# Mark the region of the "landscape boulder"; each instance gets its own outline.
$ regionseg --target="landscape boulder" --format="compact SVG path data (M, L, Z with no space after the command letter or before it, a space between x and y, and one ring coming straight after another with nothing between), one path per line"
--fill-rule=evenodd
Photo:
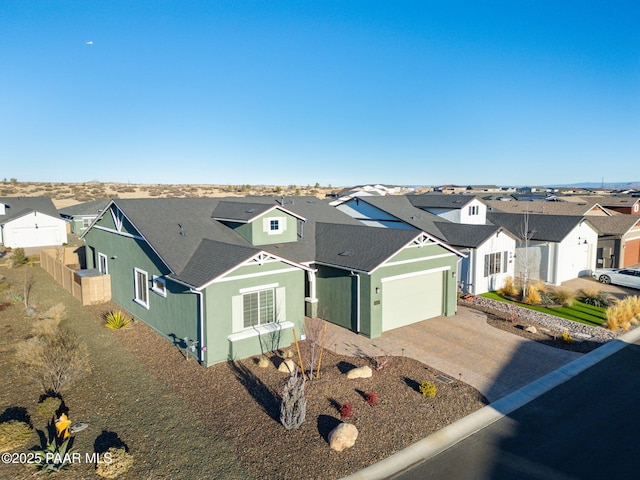
M288 373L290 374L295 371L296 367L294 362L290 359L286 359L281 362L278 368L279 373L280 372Z
M525 332L526 331L533 334L537 333L537 328L534 326L528 326L525 328Z
M368 366L362 366L362 367L351 369L347 374L347 379L366 378L370 378L372 375L372 371L370 367Z
M351 447L354 445L358 435L358 431L354 424L342 422L329 433L329 440L330 448L339 452Z

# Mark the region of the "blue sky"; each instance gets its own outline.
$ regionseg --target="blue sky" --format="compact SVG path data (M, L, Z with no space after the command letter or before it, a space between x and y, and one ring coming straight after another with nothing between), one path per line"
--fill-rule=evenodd
M299 184L347 185L375 182L391 184L489 184L510 185L637 181L640 156L640 1L538 0L484 1L372 1L215 1L56 1L2 0L0 12L0 177L29 181L116 181L138 183Z

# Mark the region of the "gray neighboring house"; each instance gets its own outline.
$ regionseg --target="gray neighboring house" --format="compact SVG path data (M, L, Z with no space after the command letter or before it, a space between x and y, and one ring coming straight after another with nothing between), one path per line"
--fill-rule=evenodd
M475 196L434 194L418 195L354 198L336 207L366 225L382 228L420 230L436 239L453 247L462 254L457 278L458 288L465 293L479 294L498 289L502 287L506 278L514 275L514 260L516 237L499 226L485 224L486 218L486 208Z
M486 217L490 222L511 232L518 238L516 249L515 275L520 278L528 272L529 278L555 285L574 278L591 275L596 266L596 254L598 239L598 232L588 217L580 216L536 214L524 214L489 212Z
M387 330L441 315L451 316L456 313L456 280L459 251L419 230L384 230L367 227L315 197L272 198L266 197L236 197L232 198L113 199L82 236L86 246L87 266L111 276L113 300L176 345L194 345L190 353L206 365L259 354L292 343L294 329L301 335L305 316L318 316L371 338L377 337Z
M68 222L70 226L70 233L77 235L81 235L91 224L106 207L109 204L109 200L103 199L82 203L59 209L60 216Z
M64 245L67 241L66 223L59 215L50 197L1 197L0 202L0 241L5 247L18 248L18 247L27 248Z

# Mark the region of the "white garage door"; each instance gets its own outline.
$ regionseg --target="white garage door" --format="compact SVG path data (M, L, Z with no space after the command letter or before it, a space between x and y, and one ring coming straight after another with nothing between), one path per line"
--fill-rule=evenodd
M444 271L438 271L405 277L382 279L382 330L386 331L438 316L443 315L444 289Z
M45 226L46 227L34 228L15 228L13 231L12 248L19 247L24 248L53 245L57 245L61 244L58 233L58 228Z

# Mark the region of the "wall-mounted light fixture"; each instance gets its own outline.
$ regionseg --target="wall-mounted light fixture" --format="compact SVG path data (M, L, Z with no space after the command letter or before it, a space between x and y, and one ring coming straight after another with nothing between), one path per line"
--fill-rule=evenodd
M582 237L579 237L578 240L578 245L586 245L587 243L587 239Z
M376 287L375 289L375 293L378 294L380 293L380 287Z
M114 255L110 257L113 261L114 260L118 258L118 257Z

